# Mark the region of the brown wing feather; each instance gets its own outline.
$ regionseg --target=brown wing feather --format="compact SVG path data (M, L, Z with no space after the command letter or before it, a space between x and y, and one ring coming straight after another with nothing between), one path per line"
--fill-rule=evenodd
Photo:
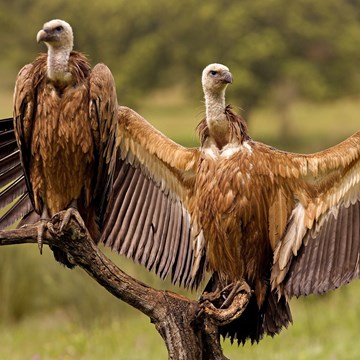
M196 149L187 149L171 141L153 127L144 119L131 109L124 107L119 107L116 128L116 143L109 160L113 165L109 175L113 178L113 186L108 196L109 204L105 217L101 241L107 246L143 264L149 269L153 270L164 278L170 273L173 281L190 286L190 282L198 285L204 274L204 262L199 262L197 270L192 272L192 279L188 279L186 274L190 274L195 260L195 254L192 246L193 238L191 234L191 216L189 200L194 182L198 153Z
M292 196L287 200L289 219L283 233L278 238L274 255L274 264L272 274L272 287L290 296L306 295L312 293L321 293L337 287L359 276L360 237L359 231L360 173L360 131L343 142L333 147L318 153L309 155L298 155L279 152L274 165L275 176L282 176L290 187ZM279 206L273 206L279 210Z

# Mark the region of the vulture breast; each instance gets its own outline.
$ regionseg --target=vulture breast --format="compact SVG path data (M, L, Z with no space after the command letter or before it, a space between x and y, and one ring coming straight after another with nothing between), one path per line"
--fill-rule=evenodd
M81 195L85 195L85 203L89 204L91 193L92 171L94 164L94 147L91 124L89 117L89 94L87 82L68 86L60 93L50 82L39 88L38 99L31 144L31 151L32 157L30 167L30 179L34 193L35 206L39 211L41 208L40 199L46 203L51 215L67 207L73 199L78 199Z
M196 189L197 189L198 211L196 215L203 230L204 236L207 241L207 251L210 268L217 271L231 281L235 281L243 278L255 287L258 296L262 297L261 293L265 291L265 285L263 281L271 263L271 250L269 244L267 230L268 188L256 185L267 180L256 171L255 164L251 147L247 144L247 146L239 145L239 149L228 157L225 149L224 155L214 156L205 152L199 164Z

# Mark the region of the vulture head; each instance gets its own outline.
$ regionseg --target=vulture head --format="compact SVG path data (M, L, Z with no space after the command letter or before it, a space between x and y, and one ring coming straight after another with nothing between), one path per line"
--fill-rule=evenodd
M73 47L73 32L71 26L66 22L62 20L56 19L48 22L44 24L42 29L37 33L37 42L43 41L48 47L57 48L62 48L71 51Z
M47 72L49 79L65 85L71 82L72 77L70 72L68 72L68 63L71 52L73 48L73 32L71 26L63 20L56 19L45 23L42 29L37 34L37 42L44 42L48 49Z
M203 70L202 77L202 83L203 89L205 94L212 93L223 93L229 83L232 83L233 79L228 67L224 65L215 63L209 65Z

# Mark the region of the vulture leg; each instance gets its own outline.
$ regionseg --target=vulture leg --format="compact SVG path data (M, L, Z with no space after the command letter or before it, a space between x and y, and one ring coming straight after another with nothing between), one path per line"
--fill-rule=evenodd
M86 226L78 210L77 204L77 200L73 200L70 205L66 210L60 229L61 230L68 224L72 216L73 217L74 217L77 222L82 229L86 229Z

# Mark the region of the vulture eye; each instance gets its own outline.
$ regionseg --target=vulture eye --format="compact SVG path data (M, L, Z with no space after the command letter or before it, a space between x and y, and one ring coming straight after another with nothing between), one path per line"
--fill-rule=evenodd
M63 31L63 26L58 26L54 29L58 32L59 32Z
M214 70L212 70L209 72L211 76L213 76L217 75L218 72Z

